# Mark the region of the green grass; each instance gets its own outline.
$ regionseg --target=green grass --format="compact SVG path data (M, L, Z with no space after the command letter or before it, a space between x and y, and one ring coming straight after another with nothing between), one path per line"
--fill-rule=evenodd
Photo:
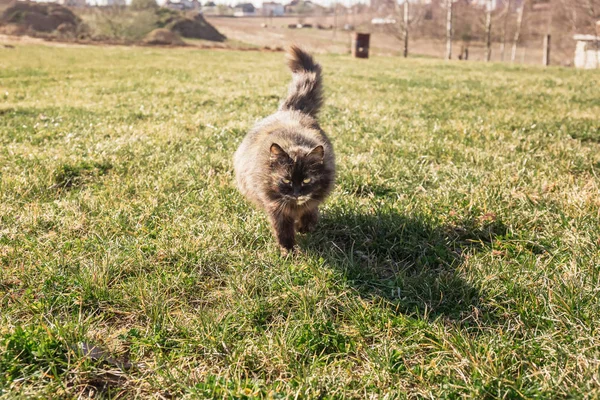
M24 46L0 51L0 398L73 398L90 395L106 398L431 398L600 398L600 72L553 68L548 69L393 58L352 59L346 56L319 56L326 72L327 102L320 119L338 151L338 187L324 207L318 232L300 238L301 255L281 258L264 216L246 203L234 187L231 156L254 121L274 112L289 80L281 53L238 52L135 48L60 48Z

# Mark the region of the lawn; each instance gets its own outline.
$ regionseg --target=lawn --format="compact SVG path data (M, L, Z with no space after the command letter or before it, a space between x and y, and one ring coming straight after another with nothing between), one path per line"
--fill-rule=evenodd
M301 253L282 258L263 214L249 206L235 188L231 158L251 124L275 110L290 78L281 53L102 47L30 47L0 48L0 397L76 398L81 395L108 398L457 398L600 398L600 72L384 57L361 60L339 55L320 55L328 98L320 119L338 151L337 187L323 208L318 231L299 238Z

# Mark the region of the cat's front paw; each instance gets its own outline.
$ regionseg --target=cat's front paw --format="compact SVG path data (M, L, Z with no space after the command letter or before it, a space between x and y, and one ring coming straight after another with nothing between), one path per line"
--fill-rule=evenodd
M302 225L299 225L297 229L299 233L304 234L311 232L313 232L316 228L316 223L312 224Z
M281 256L286 257L291 255L295 255L300 253L300 249L296 246L295 245L290 247L280 245L280 252Z
M305 214L301 216L301 218L297 221L296 228L298 232L304 234L315 230L319 219L318 211L314 210Z

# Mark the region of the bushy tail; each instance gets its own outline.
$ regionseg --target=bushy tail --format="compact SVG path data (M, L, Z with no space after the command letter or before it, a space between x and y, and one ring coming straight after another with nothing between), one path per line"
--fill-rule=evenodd
M289 88L288 96L280 106L280 110L297 110L315 117L318 113L323 103L322 90L321 66L315 62L312 56L296 45L292 45L288 51L288 65L293 74L293 78Z

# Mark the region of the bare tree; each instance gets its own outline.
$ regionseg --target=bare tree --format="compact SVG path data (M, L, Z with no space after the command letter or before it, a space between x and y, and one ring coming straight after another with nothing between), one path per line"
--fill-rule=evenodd
M597 12L598 4L594 4L597 2L593 0L586 0L583 2L585 7L588 15L592 21L598 18L599 16Z
M450 61L452 54L452 32L453 34L452 25L452 10L453 0L446 0L447 13L446 24L446 55L445 59Z
M501 61L504 61L505 52L505 48L507 37L507 32L508 22L511 12L512 0L508 0L506 10L505 9L504 21L500 51L500 55Z
M406 0L404 1L403 12L403 28L404 36L403 34L404 44L404 48L403 55L405 58L408 56L408 52L409 30L409 2L410 1Z
M492 0L488 0L487 4L485 29L486 31L486 48L485 59L488 63L491 59L491 32L492 22L491 18L492 12Z
M544 35L543 46L543 58L542 62L544 66L548 66L550 63L550 55L551 37L551 33L553 18L554 5L552 0L549 0L549 9L547 26L546 30L546 34Z
M333 4L334 18L333 27L332 32L333 30L333 39L337 38L336 37L337 25L337 10L338 6L337 2Z
M394 23L386 24L383 28L384 31L398 40L403 43L403 56L407 58L409 50L409 38L411 35L412 25L418 27L426 12L427 8L417 1L410 5L410 0L402 0L403 7L401 8L399 3L396 1L393 9L394 15Z
M527 4L527 0L523 0L523 4L522 4L520 9L519 10L517 20L517 26L515 32L512 49L511 58L511 63L514 63L516 56L517 48L519 40L523 20L524 10Z
M156 9L158 6L155 0L132 0L131 3L130 7L135 10Z

